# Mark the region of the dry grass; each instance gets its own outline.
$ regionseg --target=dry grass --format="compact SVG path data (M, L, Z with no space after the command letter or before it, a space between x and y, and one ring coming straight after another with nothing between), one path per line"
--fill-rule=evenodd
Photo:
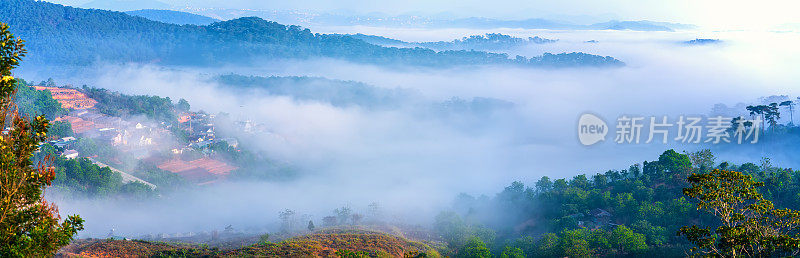
M61 250L60 256L73 257L194 257L235 257L248 256L271 257L338 257L342 254L373 257L402 257L422 254L428 257L438 257L439 253L427 244L409 240L403 237L379 232L354 229L330 229L315 233L291 238L278 243L266 243L228 250L221 250L204 246L161 242L114 240L79 240Z

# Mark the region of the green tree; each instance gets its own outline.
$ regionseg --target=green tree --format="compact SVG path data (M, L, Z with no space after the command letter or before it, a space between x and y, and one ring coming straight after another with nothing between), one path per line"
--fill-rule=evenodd
M176 108L180 111L181 111L185 112L190 110L190 104L185 99L181 98L178 102L176 106Z
M83 220L78 216L73 215L61 222L55 205L43 199L43 189L50 185L55 175L55 169L49 166L49 157L34 165L33 158L39 143L46 140L49 122L44 116L35 117L31 121L17 113L12 99L15 94L16 80L11 73L25 54L23 41L15 37L9 30L9 26L0 22L0 125L9 125L12 129L0 136L0 257L42 257L54 255L62 246L67 245L78 231L83 229Z
M463 239L465 235L469 233L469 227L463 221L460 216L456 213L451 211L445 211L439 213L435 218L434 230L441 235L445 242L449 243L452 247L453 245L457 246L465 242Z
M57 121L53 123L52 123L50 127L48 132L51 134L51 138L57 138L73 136L74 134L71 125L68 121Z
M666 151L659 156L658 162L666 171L664 172L670 173L670 176L681 179L686 178L691 170L692 165L692 161L688 155L683 154L679 153L672 149Z
M800 234L796 231L800 225L800 212L788 209L775 209L771 201L765 199L757 190L763 183L754 181L751 176L736 171L714 170L705 174L693 174L687 178L692 187L683 189L684 195L697 199L697 209L708 211L717 218L717 227L712 231L711 227L685 226L680 229L680 233L696 246L691 249L696 254L704 256L721 256L725 257L746 256L793 256L800 253Z
M559 247L560 239L556 234L552 233L546 233L540 238L536 245L535 253L528 253L529 258L534 255L541 257L553 257L557 256L560 252L559 251Z
M793 125L793 111L795 104L793 101L789 100L788 100L780 103L779 106L784 106L788 108L789 109L790 119L790 125Z
M589 257L594 255L594 251L590 246L588 239L589 232L585 229L576 229L572 230L565 230L560 233L560 249L563 251L562 256L575 257Z
M614 230L610 233L609 242L614 249L618 252L622 254L637 253L646 250L648 247L645 240L646 239L643 234L635 233L630 229L624 226L625 225L621 225L614 228Z
M504 258L525 258L525 256L522 249L515 247L510 246L506 246L504 250L499 257Z
M473 237L468 240L466 245L460 250L458 257L469 258L486 258L491 257L491 253L489 249L483 241L476 237Z

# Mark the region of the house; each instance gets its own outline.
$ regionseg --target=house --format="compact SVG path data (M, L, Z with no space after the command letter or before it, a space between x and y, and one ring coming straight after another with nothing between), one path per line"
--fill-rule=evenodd
M74 159L78 157L79 156L79 152L75 150L65 150L62 154L62 156L68 159Z
M73 143L77 140L73 137L65 137L58 140L55 140L48 142L55 147L57 148L55 149L63 150L67 148Z
M609 224L612 216L613 216L611 213L607 211L602 209L597 208L590 211L590 215L592 216L592 219L595 224L601 226Z
M611 217L612 215L612 214L605 210L598 208L591 210L590 213L593 217L597 218L604 217Z

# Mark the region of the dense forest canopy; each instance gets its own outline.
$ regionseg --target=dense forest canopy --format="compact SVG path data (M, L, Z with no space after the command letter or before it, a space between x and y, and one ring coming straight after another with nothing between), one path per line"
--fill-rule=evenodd
M667 150L654 161L646 161L621 170L611 170L593 175L580 174L572 178L552 179L546 176L527 186L521 182L514 182L493 197L462 194L456 198L452 211L444 212L436 217L435 229L444 237L455 257L483 243L494 254L500 255L516 248L526 257L642 256L650 255L685 256L693 245L683 236L676 233L684 226L699 224L711 227L721 226L712 213L705 212L697 206L699 202L685 193L700 180L686 181L724 171L755 182L755 190L778 209L799 207L800 203L800 172L773 166L766 157L759 164L747 163L736 165L726 162L717 163L716 158L709 150L686 153Z
M537 66L620 66L624 63L612 57L578 53L548 54L542 57L526 58L522 57L510 58L506 55L479 51L437 51L421 48L393 48L378 46L344 35L318 34L297 26L288 26L254 17L249 17L215 23L205 26L167 24L119 12L75 8L33 0L7 0L0 2L0 16L4 22L9 23L21 38L29 41L28 47L30 54L27 62L42 64L87 65L99 60L114 62L137 62L184 65L209 65L227 63L244 63L274 59L297 58L332 58L374 64L395 64L435 66L505 64Z

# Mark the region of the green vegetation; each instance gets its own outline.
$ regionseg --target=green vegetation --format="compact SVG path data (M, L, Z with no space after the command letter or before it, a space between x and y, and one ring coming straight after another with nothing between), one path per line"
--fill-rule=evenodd
M0 125L11 125L12 130L2 133L0 144L0 257L39 257L52 256L63 246L67 245L78 231L83 230L83 220L77 215L68 216L66 220L61 221L55 205L43 200L43 190L52 184L55 174L54 170L46 160L35 164L32 159L39 143L45 140L48 132L49 121L42 115L29 119L16 113L13 98L17 89L17 80L11 76L12 69L18 66L20 60L25 54L23 41L16 38L9 30L9 26L0 22Z
M486 51L505 50L517 47L521 47L530 44L543 44L557 42L558 40L543 38L537 36L524 39L498 33L488 33L484 35L474 35L451 41L425 42L406 42L398 40L379 36L360 34L346 35L355 38L360 39L371 44L391 47L392 46L408 48L421 47L437 50L479 50Z
M110 116L123 117L128 117L138 115L143 115L155 120L171 123L177 123L177 112L175 104L171 101L169 97L163 98L158 96L138 95L126 95L104 89L84 86L81 90L90 98L94 99L98 102L95 108L102 113ZM182 103L181 107L184 107Z
M40 91L35 89L28 83L18 78L16 86L15 102L21 114L29 119L37 116L42 115L49 120L51 120L66 114L66 110L61 107L60 103L53 99L51 93L48 91Z
M412 100L413 93L406 90L381 88L359 82L351 81L331 80L318 77L282 77L274 76L268 77L246 76L230 74L216 77L216 81L232 90L240 92L262 91L272 95L279 95L288 96L301 101L314 101L326 103L339 107L355 105L367 107L393 107Z
M40 152L34 155L34 160L42 160L50 156L56 177L52 181L53 188L59 190L59 195L72 198L84 197L87 198L122 198L143 200L157 196L156 192L147 185L137 182L132 182L124 183L121 175L107 167L101 167L86 158L68 159L55 154L55 148L48 144L42 146ZM82 142L91 139L81 138Z
M438 50L469 50L473 49L478 50L501 50L524 46L530 44L539 44L552 43L557 41L536 36L525 39L497 33L488 33L484 35L475 35L451 41L428 42L420 43L419 44L425 47Z
M183 25L187 24L196 25L208 25L215 22L218 22L219 20L204 16L183 12L168 10L145 9L145 10L126 11L125 14L142 17L155 21Z
M684 194L698 200L697 207L714 215L718 220L717 226L712 232L711 227L683 226L679 232L695 245L692 251L703 255L728 257L745 256L771 257L778 256L796 256L800 251L800 233L796 230L800 224L800 212L789 209L776 209L771 201L767 200L758 192L757 188L764 186L763 182L753 181L752 176L734 171L715 170L704 174L694 174L688 178L692 187L684 189Z
M0 3L0 15L4 21L20 29L19 33L23 39L36 39L30 46L30 51L37 54L30 60L34 63L49 64L87 65L99 60L114 62L136 62L187 65L213 65L225 63L244 63L283 58L304 59L322 57L377 64L436 66L504 64L532 66L621 66L622 62L611 57L579 53L547 54L543 56L530 58L519 57L512 59L506 55L479 51L437 51L421 48L391 48L375 45L344 35L318 34L294 25L288 26L251 17L215 23L205 26L167 24L117 12L72 8L40 1L26 0L5 0Z
M525 257L643 256L652 255L681 256L690 251L697 255L728 256L775 256L794 255L800 250L797 226L800 222L800 213L786 208L797 207L800 194L800 172L773 167L766 158L758 165L747 163L738 166L725 162L716 165L714 156L707 150L683 154L668 149L655 161L644 162L619 171L614 170L592 176L578 175L569 180L542 178L530 187L516 181L492 198L484 197L477 198L463 194L457 198L452 211L437 215L434 229L448 245L449 255L458 257L471 255L478 246L477 241L482 241L494 256L517 253L513 248L519 248Z

